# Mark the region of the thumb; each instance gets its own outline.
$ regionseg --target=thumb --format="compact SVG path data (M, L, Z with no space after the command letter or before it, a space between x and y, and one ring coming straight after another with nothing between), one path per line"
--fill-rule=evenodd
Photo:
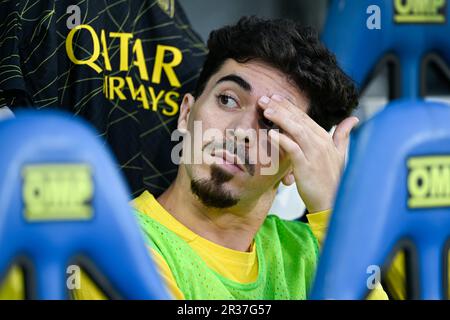
M340 123L337 126L333 135L333 139L334 143L340 153L345 154L346 151L349 143L349 138L351 130L358 124L359 120L357 117L352 116L345 119Z

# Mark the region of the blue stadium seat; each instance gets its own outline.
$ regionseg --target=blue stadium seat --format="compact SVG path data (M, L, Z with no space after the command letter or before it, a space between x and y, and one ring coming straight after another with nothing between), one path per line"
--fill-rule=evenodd
M317 275L310 297L314 299L363 299L368 291L368 279L372 274L373 266L379 266L383 272L395 250L405 247L411 256L408 264L411 275L410 298L429 299L445 299L447 290L448 251L450 242L450 109L447 104L404 100L392 103L381 112L357 129L352 138L348 165L339 188L334 211L318 268Z
M24 112L17 117L0 123L0 279L2 279L12 264L26 261L30 292L29 298L46 299L68 299L67 281L68 277L68 265L78 264L87 271L108 297L132 299L164 299L168 297L154 266L138 225L128 204L128 191L113 158L94 131L78 118L56 112Z
M341 66L355 81L361 89L369 79L377 64L385 57L389 55L395 57L399 65L399 91L394 98L416 98L422 96L423 62L428 57L438 58L449 66L450 62L450 43L449 39L450 29L449 18L450 6L446 0L421 0L417 1L407 0L364 0L352 1L334 0L328 12L328 16L322 37L322 39L329 49L334 52ZM367 9L373 5L378 5L380 12L381 29L368 29L367 20L375 12Z

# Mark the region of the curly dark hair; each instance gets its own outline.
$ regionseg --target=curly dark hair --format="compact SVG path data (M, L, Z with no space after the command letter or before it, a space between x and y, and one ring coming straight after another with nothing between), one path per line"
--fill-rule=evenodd
M308 112L312 119L325 129L330 130L332 126L349 116L358 104L358 93L352 80L341 69L338 65L335 57L319 40L317 34L312 28L304 27L294 21L283 19L267 20L252 16L241 18L236 25L227 26L211 32L207 43L209 52L198 80L194 94L196 98L201 95L210 77L217 72L227 59L232 59L240 63L244 63L253 60L261 61L281 71L303 92L308 96L310 103Z

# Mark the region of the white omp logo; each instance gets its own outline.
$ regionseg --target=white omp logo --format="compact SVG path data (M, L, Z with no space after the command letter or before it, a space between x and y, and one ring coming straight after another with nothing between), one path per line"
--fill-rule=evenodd
M366 273L371 275L367 278L366 284L368 289L372 290L376 288L380 282L381 278L381 270L379 266L377 265L369 265L366 270Z
M203 130L202 121L194 121L193 137L189 131L175 130L171 136L171 141L178 142L172 150L171 155L172 162L178 165L181 163L188 164L212 164L219 163L224 160L211 156L215 152L225 150L225 161L243 165L255 165L259 163L261 166L261 175L273 175L277 173L279 168L279 143L278 139L271 139L269 144L268 129L260 129L257 131L253 129L226 129L225 137L234 137L224 139L224 134L218 129L214 128ZM260 147L265 141L266 148ZM182 150L188 150L183 153ZM257 144L258 141L263 143Z
M66 273L68 276L66 283L66 285L69 290L80 289L81 287L81 270L79 266L77 265L69 265L66 270Z

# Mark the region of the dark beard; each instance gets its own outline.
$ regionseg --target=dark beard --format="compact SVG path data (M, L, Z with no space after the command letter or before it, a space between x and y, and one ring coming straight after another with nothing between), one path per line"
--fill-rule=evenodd
M235 205L239 202L239 198L234 197L231 193L223 188L223 183L230 181L233 177L233 175L223 170L216 165L211 165L211 179L200 179L191 181L191 189L192 193L196 195L204 205L208 207L219 208L227 208L231 207Z

